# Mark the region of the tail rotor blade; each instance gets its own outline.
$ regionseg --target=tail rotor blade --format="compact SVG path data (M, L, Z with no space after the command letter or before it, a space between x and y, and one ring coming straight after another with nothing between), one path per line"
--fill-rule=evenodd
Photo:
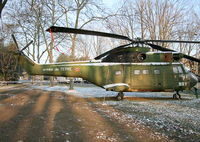
M21 52L30 46L31 43L32 45L33 41L29 42L24 48L20 50L18 44L14 35L13 33L12 36L12 37L14 41L19 52L20 53Z
M13 33L12 36L12 37L15 43L18 50L19 50L19 47L15 37Z
M33 41L29 42L20 52L21 52L30 46L33 42Z

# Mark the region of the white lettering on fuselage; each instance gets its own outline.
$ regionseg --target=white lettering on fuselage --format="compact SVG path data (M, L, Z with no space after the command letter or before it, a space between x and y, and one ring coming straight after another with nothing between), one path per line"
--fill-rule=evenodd
M70 67L61 67L60 70L63 71L71 71L73 69Z
M62 67L60 68L44 68L41 70L46 71L71 71L73 69L70 67Z
M43 71L53 71L53 68L44 68Z

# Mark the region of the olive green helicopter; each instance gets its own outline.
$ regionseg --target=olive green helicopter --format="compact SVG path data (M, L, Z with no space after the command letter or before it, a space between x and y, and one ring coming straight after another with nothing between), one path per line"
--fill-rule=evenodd
M165 40L147 40L136 38L138 39L131 39L126 36L115 34L95 31L62 27L53 26L45 30L51 32L70 33L79 34L108 37L120 39L129 41L131 43L117 47L106 52L94 58L95 59L90 61L66 62L60 63L42 64L38 64L33 61L27 56L23 52L31 43L31 42L26 46L20 50L17 44L15 37L13 35L13 38L19 51L15 54L19 62L28 74L33 75L61 76L68 77L79 77L105 89L108 91L114 91L119 93L116 97L117 100L122 100L124 96L124 92L175 92L172 98L181 98L179 91L189 90L197 84L198 80L197 76L188 69L181 61L182 58L184 58L200 63L200 59L195 58L175 51L171 49L165 48L159 45L153 44L159 42L164 43L162 42L189 43L199 44L200 41L187 41ZM150 47L157 50L161 50L158 52L151 52Z

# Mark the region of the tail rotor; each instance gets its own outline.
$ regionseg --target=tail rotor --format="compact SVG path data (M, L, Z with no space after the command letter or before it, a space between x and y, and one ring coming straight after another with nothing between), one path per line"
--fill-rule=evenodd
M12 36L12 37L17 49L19 53L23 53L24 50L30 46L33 42L34 41L30 41L25 47L20 50L20 49L17 42L15 37L13 33Z

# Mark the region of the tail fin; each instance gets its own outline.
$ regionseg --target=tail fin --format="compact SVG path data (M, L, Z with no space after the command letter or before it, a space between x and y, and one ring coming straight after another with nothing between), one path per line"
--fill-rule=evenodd
M28 74L34 74L33 71L34 66L38 65L27 56L23 53L23 49L24 50L31 45L33 41L29 42L25 47L20 50L20 49L17 43L16 39L14 35L12 35L12 37L16 45L17 52L15 53L16 57L16 59L22 66Z

